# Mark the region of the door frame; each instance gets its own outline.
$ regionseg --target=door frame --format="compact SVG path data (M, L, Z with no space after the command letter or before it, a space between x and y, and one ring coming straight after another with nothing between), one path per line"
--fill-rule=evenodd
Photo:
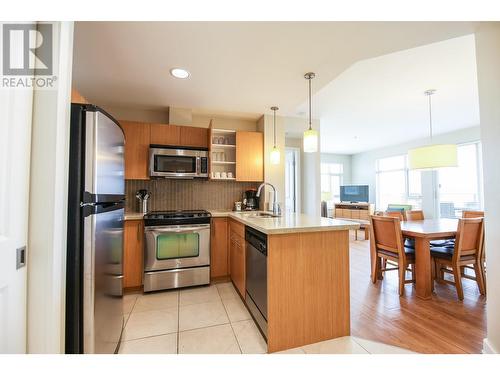
M295 212L300 214L301 210L301 187L300 183L301 179L301 149L298 147L291 147L287 146L285 149L285 165L286 163L286 155L288 151L293 151L295 159L295 166L294 170L295 174ZM286 185L287 185L285 180L285 210L286 208Z
M32 130L28 247L27 353L65 353L65 305L67 221L70 113L74 23L69 21L52 23L58 29L53 34L57 48L54 53L58 62L53 73L57 76L57 88L51 92L35 91Z

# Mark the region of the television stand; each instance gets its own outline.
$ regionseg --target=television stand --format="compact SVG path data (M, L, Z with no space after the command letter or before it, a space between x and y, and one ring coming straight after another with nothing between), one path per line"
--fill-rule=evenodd
M369 239L370 215L374 215L374 204L367 203L363 202L342 202L334 204L334 218L349 220L357 222L360 224L360 229L364 229L365 235L365 240ZM357 241L357 229L355 232L355 238Z

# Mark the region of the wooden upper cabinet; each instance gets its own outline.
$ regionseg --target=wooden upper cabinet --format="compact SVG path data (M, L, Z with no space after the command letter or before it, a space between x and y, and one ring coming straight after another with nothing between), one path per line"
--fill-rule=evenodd
M263 133L257 132L242 132L238 131L236 134L236 181L248 181L252 182L257 181L263 181L264 177L263 158L264 146Z
M160 124L151 124L151 144L169 146L201 147L208 147L208 129L204 128L199 128L192 126L184 126Z
M185 126L180 126L180 142L181 146L198 147L208 148L208 128L191 127Z
M80 94L76 89L72 89L71 92L71 103L85 104L89 104L88 103L87 99Z
M137 179L141 180L149 179L149 173L148 169L149 159L150 131L150 125L151 124L125 121L119 121L122 128L125 134L125 179Z
M151 144L164 145L181 146L181 135L180 126L173 125L159 124L151 124Z

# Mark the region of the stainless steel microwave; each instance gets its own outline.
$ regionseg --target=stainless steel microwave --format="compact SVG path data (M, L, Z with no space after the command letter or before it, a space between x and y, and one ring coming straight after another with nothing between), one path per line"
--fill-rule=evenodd
M149 165L150 177L159 177L177 179L208 178L208 151L205 149L183 148L177 147L170 147L155 145L150 145L149 160Z

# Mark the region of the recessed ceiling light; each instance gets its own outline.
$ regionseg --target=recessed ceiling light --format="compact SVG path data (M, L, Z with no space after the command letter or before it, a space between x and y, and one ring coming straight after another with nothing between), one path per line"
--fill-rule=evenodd
M185 79L189 77L190 75L189 71L186 70L181 68L174 68L170 70L171 75L176 78Z

